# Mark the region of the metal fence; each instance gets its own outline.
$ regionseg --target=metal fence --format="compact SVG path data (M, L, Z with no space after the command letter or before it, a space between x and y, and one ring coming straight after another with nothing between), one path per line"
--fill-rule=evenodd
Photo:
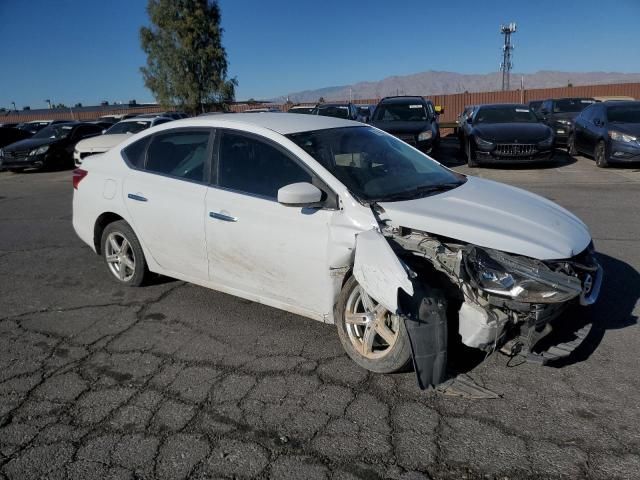
M440 117L441 122L453 122L466 105L493 103L525 103L532 100L543 100L549 98L611 96L629 96L640 100L640 83L626 83L622 84L613 84L518 90L434 95L424 97L431 100L436 105L444 107L444 112ZM113 110L103 108L98 111L83 110L78 112L71 110L53 110L47 113L26 111L12 112L3 116L0 112L0 122L21 122L44 119L85 120L93 120L102 115L158 113L165 110L161 106L119 107L114 106ZM285 112L290 105L272 104L236 104L231 107L232 111L241 112L251 109L268 106L279 108ZM372 99L359 99L353 103L362 104L377 104L380 98Z

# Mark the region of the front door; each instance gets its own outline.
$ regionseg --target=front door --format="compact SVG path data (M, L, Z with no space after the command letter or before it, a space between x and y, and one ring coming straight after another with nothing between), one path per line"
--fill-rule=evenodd
M277 189L289 184L301 182L319 182L309 170L281 147L264 138L237 131L224 130L219 137L216 174L206 196L206 232L210 279L215 283L248 297L274 305L288 305L295 311L320 318L328 312L332 289L327 257L328 253L329 223L335 211L330 209L285 206L277 202Z

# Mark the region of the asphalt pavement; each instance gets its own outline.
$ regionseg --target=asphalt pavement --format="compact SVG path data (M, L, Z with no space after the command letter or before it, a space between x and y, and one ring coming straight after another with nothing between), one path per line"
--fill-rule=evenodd
M418 389L413 372L393 375L371 374L355 365L342 350L334 327L207 289L164 278L140 289L124 289L111 280L101 260L75 236L71 224L71 172L0 173L0 479L176 479L187 478L368 479L479 478L540 479L545 478L640 479L640 397L638 303L640 292L640 169L597 169L592 160L559 153L553 165L468 170L457 156L456 146L446 141L442 152L433 155L457 170L516 185L544 196L573 211L589 225L606 274L600 300L595 306L568 313L566 322L594 323L586 342L564 363L545 367L513 360L496 353L467 371L468 376L500 398L473 400Z

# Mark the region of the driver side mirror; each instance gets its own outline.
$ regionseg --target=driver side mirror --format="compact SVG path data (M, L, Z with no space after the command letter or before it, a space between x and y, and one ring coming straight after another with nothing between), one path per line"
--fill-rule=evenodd
M287 185L279 189L277 195L278 202L286 206L301 207L309 207L322 201L322 191L310 183L304 182L300 182Z

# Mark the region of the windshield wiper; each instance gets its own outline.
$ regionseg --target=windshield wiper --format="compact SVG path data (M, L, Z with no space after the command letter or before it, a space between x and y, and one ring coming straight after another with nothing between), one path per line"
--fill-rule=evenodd
M433 185L424 185L408 190L387 195L371 201L379 202L402 200L408 200L423 197L432 194L450 190L462 185L465 182L450 182Z

